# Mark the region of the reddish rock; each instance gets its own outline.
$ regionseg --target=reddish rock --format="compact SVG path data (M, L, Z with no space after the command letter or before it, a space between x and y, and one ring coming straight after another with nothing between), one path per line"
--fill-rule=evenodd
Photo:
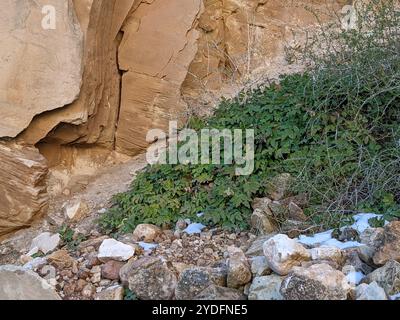
M102 278L108 279L111 280L119 280L119 276L120 270L125 263L111 260L104 264L101 268L101 274Z

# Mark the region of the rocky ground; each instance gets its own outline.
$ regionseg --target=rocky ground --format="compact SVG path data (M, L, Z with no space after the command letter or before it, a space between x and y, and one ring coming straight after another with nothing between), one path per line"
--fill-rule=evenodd
M153 225L143 224L138 226L133 233L119 236L115 238L102 234L98 229L95 218L105 211L107 203L105 194L97 193L94 186L107 191L107 174L82 191L80 199L73 195L61 205L59 215L48 217L32 228L20 231L0 244L0 298L87 300L173 299L282 300L327 300L377 300L400 299L400 221L389 222L382 228L374 228L369 225L369 219L378 216L373 214L361 214L354 216L354 224L342 228L313 234L313 229L300 207L305 203L303 197L289 197L286 193L289 176L283 175L278 177L274 184L276 188L269 190L268 197L253 200L252 231L233 233L216 228L210 229L194 221L180 220L173 229L163 230ZM141 167L135 165L132 174Z

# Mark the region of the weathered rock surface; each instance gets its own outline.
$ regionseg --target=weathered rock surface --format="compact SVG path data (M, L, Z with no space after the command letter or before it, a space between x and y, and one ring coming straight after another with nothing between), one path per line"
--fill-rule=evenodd
M287 275L293 268L293 267L301 265L302 262L310 260L311 257L309 252L299 243L295 240L290 238L283 234L279 234L266 241L263 246L264 254L266 257L269 267L275 272L280 275Z
M293 180L293 178L289 175L291 174L284 173L279 175L278 175L269 181L267 185L267 192L269 197L274 200L280 200L288 196L290 185Z
M0 124L0 137L15 137L29 125L35 115L62 107L74 101L80 92L82 69L81 65L83 53L83 35L71 0L55 0L50 4L56 8L55 23L54 28L48 29L43 28L43 23L45 17L42 13L42 8L50 3L45 0L39 0L35 2L2 1L0 9L8 17L0 20L0 37L2 45L0 51L0 102L1 113Z
M334 269L330 266L326 264L317 264L308 268L296 267L293 270L284 280L281 287L281 293L286 300L346 300L350 291L351 287L348 283L343 273Z
M312 260L320 261L327 260L332 261L338 264L339 265L344 262L343 261L343 256L342 252L339 248L335 247L325 246L323 246L319 247L310 249L310 252Z
M259 234L269 234L277 230L276 222L275 222L273 217L272 215L268 215L259 209L255 209L251 217L251 225L254 230Z
M47 258L50 263L60 269L63 269L72 267L74 260L69 254L67 250L63 249L55 252L48 256Z
M135 229L133 233L133 237L138 241L142 241L147 242L149 243L154 242L155 239L162 234L162 230L158 227L154 225L148 224L139 224Z
M282 286L283 277L274 274L274 275L265 276L259 277L254 278L249 290L248 300L284 300L280 292L281 284Z
M245 255L241 249L233 247L229 247L227 250L229 255L228 263L227 286L231 288L235 288L236 289L249 283L252 277L252 275L249 263Z
M373 258L377 250L383 245L384 237L384 228L368 228L360 234L360 242L364 245L356 249L357 250L361 259L366 263L373 264Z
M101 275L104 279L115 280L119 280L119 276L121 268L125 265L124 264L123 262L110 260L103 265L101 267Z
M0 300L60 300L60 298L52 287L43 279L33 272L17 266L8 265L6 266L0 266Z
M201 0L176 0L164 1L156 0L149 4L144 2L140 4L136 10L130 14L129 19L122 29L125 33L119 51L119 69L126 71L122 79L121 107L116 138L116 149L126 153L135 154L147 147L146 134L149 129L156 128L165 129L171 116L177 119L181 118L178 114L184 111L185 105L180 92L183 83L188 73L188 69L196 54L196 43L199 33L194 27L196 20L201 12L202 4Z
M387 296L384 289L380 287L375 281L369 284L362 284L356 287L356 300L388 300Z
M209 272L204 268L199 268L190 268L183 271L180 275L179 280L177 286L175 290L175 298L178 300L191 300L197 295L201 292L208 287L213 284Z
M269 268L268 262L265 256L258 256L250 259L251 265L251 272L252 272L254 276L258 277L268 275L273 271Z
M48 198L46 179L48 171L46 161L43 156L40 155L38 151L33 148L24 147L13 144L5 144L0 142L0 236L19 228L27 226L38 216L46 211Z
M389 296L394 295L400 292L400 263L396 261L389 261L382 267L376 270L371 273L365 278L364 282L369 283L375 282L381 287L382 287Z
M391 260L395 260L400 262L400 221L394 221L387 225L384 229L383 243L382 245L373 256L373 260L376 265L383 265L387 262Z
M120 276L122 283L127 283L129 287L137 296L140 300L169 300L173 298L178 281L176 275L162 259L154 257L145 257L135 261L131 261L121 269Z

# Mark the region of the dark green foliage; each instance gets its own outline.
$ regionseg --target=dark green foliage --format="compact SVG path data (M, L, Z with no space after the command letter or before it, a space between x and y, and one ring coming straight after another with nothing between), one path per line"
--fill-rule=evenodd
M62 225L64 226L61 226L58 232L59 232L62 243L67 246L68 249L72 251L73 250L82 242L86 240L86 237L82 234L76 234L75 231L68 226L66 225Z
M223 101L212 117L208 119L191 119L190 126L198 131L203 128L232 129L255 129L255 170L251 176L234 176L234 166L224 165L158 165L147 168L133 181L130 192L115 196L115 207L103 216L100 223L109 232L130 232L138 223L171 224L182 218L195 218L197 213L204 212L203 222L232 229L243 229L248 227L252 198L265 195L265 188L269 179L278 173L287 172L296 178L296 182L292 187L293 194L306 193L311 202L305 212L320 226L339 227L347 214L368 207L371 211L382 212L393 218L399 217L400 185L400 125L400 78L399 33L392 30L393 26L400 27L397 11L379 7L375 13L369 6L366 11L375 15L375 22L368 26L369 32L355 30L330 32L331 38L318 39L315 43L328 48L332 41L340 47L340 51L331 50L324 54L312 54L318 50L309 47L302 50L303 58L313 61L307 73L284 76L278 84L273 84L265 88L241 93L247 96L245 104L241 98ZM385 20L384 15L391 16Z

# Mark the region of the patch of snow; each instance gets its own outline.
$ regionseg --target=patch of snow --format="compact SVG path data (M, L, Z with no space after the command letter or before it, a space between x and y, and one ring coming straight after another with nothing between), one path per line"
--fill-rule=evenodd
M332 239L332 234L333 230L329 230L324 232L314 234L313 236L308 236L300 235L298 241L299 239L299 242L305 245L308 245L313 246L322 244L327 241L331 239Z
M364 245L356 241L352 241L342 242L336 239L333 238L323 243L325 245L330 246L334 246L338 248L343 250L344 249L353 248L362 246Z
M327 231L315 234L312 236L308 236L300 235L298 239L300 243L314 247L324 245L337 247L341 249L346 249L350 248L359 247L363 245L356 241L352 241L342 242L337 240L332 237L333 230L329 230ZM353 216L355 221L350 227L356 230L360 233L371 227L368 221L372 218L379 218L383 216L381 215L370 213L361 213ZM341 230L342 230L346 227L342 227Z
M190 235L192 234L201 233L202 231L206 226L200 223L191 223L193 224L189 224L188 227L182 232L185 232Z
M346 276L347 281L352 284L357 285L360 283L365 276L362 272L353 271L349 273Z
M157 248L158 244L147 243L143 242L140 242L138 243L141 248L145 251L151 251L156 248Z
M369 224L369 219L376 218L380 218L383 216L381 215L370 213L361 213L353 216L355 222L353 225L349 226L360 233L364 232L367 229L371 227Z

